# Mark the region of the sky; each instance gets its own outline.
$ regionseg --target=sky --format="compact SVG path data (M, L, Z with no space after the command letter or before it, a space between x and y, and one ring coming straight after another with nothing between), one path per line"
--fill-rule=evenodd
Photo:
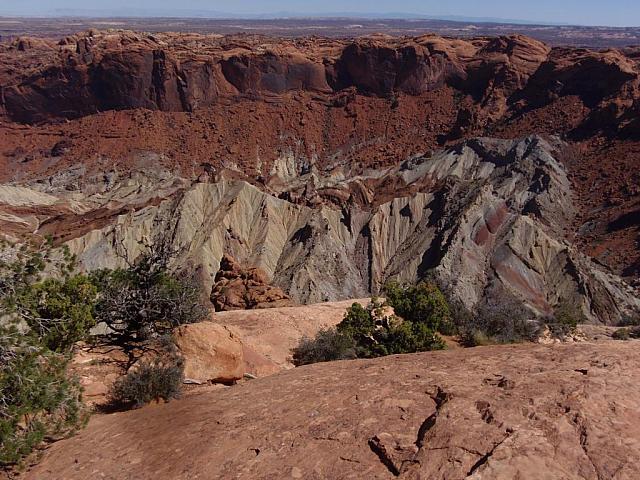
M0 0L0 15L50 15L58 13L82 15L93 13L105 15L126 14L157 16L173 15L186 16L192 13L225 13L238 15L275 14L282 12L301 15L315 15L344 13L367 14L406 13L415 15L493 18L549 23L562 23L578 25L640 26L640 0L444 0L233 0L20 0Z

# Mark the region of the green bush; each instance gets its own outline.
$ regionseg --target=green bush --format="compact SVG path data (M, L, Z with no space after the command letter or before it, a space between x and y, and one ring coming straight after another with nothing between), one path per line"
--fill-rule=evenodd
M612 338L616 340L629 340L631 336L630 334L630 330L627 328L622 328L617 330L612 334Z
M85 338L89 331L95 324L93 313L94 306L97 296L97 289L86 276L76 275L61 279L49 278L37 283L22 288L16 299L16 306L20 316L46 347L53 351L61 353L70 350L75 343Z
M184 378L184 363L181 357L173 350L164 352L153 360L143 360L132 367L127 374L118 379L111 389L110 396L112 404L117 406L137 408L153 401L165 400L169 401L180 396L182 386Z
M422 282L414 286L403 286L395 282L391 282L385 286L385 293L387 302L394 310L395 314L407 321L424 324L430 329L445 334L451 334L454 329L449 306L445 296L435 283L429 282Z
M395 354L401 354L444 349L445 345L441 338L426 323L403 320L385 315L383 303L374 298L367 309L356 302L348 309L342 322L334 329L320 331L314 339L304 338L293 352L294 364L298 365L352 358L371 358Z
M162 243L151 247L138 260L127 268L94 272L91 277L92 282L98 286L99 296L95 311L96 320L105 324L111 329L113 342L123 345L132 345L170 333L172 329L180 325L201 321L207 316L208 310L201 298L200 290L194 279L172 274L167 267L173 254Z
M546 319L545 322L554 337L562 339L568 335L574 334L579 323L586 323L586 319L579 306L571 302L564 301L559 303L554 310L553 315Z
M298 366L316 363L350 359L356 358L356 344L351 336L336 331L336 329L321 330L313 339L307 337L303 338L298 346L294 349L293 358L294 365Z
M416 322L404 321L397 325L393 326L386 331L383 330L383 335L379 335L379 354L384 355L403 354L437 350L441 350L445 348L444 341L432 330L425 324Z
M6 246L4 252L11 260L0 261L0 312L10 318L11 322L29 327L26 334L36 336L38 341L52 351L60 353L69 351L77 341L84 339L95 323L93 313L98 290L86 276L74 274L75 260L66 247L56 253L49 242L38 248L28 248L12 249ZM46 269L48 277L41 279Z
M16 464L44 440L70 433L81 426L86 417L81 400L81 389L76 379L68 378L67 369L73 344L87 335L90 328L94 325L93 312L96 290L86 277L73 274L74 260L67 249L53 250L51 243L47 242L39 247L29 246L18 248L5 244L1 253L0 266L0 388L0 465ZM45 271L48 277L43 279Z
M570 302L561 302L556 306L551 322L553 324L562 326L570 330L575 330L580 322L585 324L586 320L579 306L576 305Z
M67 373L68 357L51 351L37 342L34 337L24 335L14 328L0 327L0 464L5 466L15 464L28 455L45 439L69 434L81 426L87 418L81 400L81 389L77 381L68 377Z

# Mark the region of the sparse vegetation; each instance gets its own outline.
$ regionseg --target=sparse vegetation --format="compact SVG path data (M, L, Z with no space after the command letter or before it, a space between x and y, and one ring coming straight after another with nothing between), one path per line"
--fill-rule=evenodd
M131 368L128 373L115 382L110 393L112 404L119 407L137 408L153 401L163 400L167 401L179 397L184 377L184 362L177 352L175 345L168 339L162 342L161 350L153 359L143 360Z
M537 337L539 328L537 322L533 321L533 314L517 299L501 288L500 291L488 296L487 301L479 306L475 312L468 312L457 319L460 342L465 346L470 347L531 341Z
M0 327L0 465L11 465L19 462L41 444L43 440L66 435L73 432L82 425L86 417L81 398L81 389L77 381L67 375L68 356L50 350L38 342L35 337L23 334L14 328Z
M169 263L174 253L163 241L150 246L134 263L128 262L128 268L98 271L92 274L91 279L98 287L100 294L96 309L96 319L109 327L112 342L125 347L129 347L166 334L179 325L201 321L206 317L208 310L201 300L201 294L195 281L191 278L170 273Z
M627 328L621 328L617 330L612 334L612 338L616 340L621 340L625 341L630 339L630 330Z
M555 307L553 315L545 320L545 323L553 336L562 339L576 332L578 324L587 322L580 308L580 306L568 301L562 301Z
M640 339L640 326L631 326L627 327L621 328L617 330L612 334L612 338L617 340L621 340Z
M337 332L336 329L323 329L312 339L305 336L293 353L293 363L298 366L321 362L325 362L350 359L356 358L356 345L353 339L347 335Z
M152 247L127 269L104 270L88 276L75 273L75 259L66 248L54 249L50 240L39 246L16 247L6 244L0 246L0 466L18 463L45 440L68 434L81 426L86 417L79 383L68 375L68 367L74 345L88 336L90 329L102 321L112 330L105 340L123 347L130 353L152 343L163 345L161 354L152 361L144 361L130 369L128 374L116 382L112 394L113 400L122 406L139 406L155 399L169 400L179 394L183 376L182 361L173 347L157 339L178 325L202 320L208 311L200 300L200 292L193 281L170 273L168 267L172 252L161 243Z
M414 353L424 351L445 349L445 343L432 328L435 315L420 317L413 311L413 318L426 318L425 322L404 320L386 313L386 304L375 298L366 308L356 302L348 309L343 320L336 328L322 331L313 339L305 338L294 350L293 357L294 363L298 365L352 358L371 358L395 354ZM394 286L395 301L405 302L405 288ZM410 312L409 306L405 303L405 312ZM422 309L428 302L418 304Z

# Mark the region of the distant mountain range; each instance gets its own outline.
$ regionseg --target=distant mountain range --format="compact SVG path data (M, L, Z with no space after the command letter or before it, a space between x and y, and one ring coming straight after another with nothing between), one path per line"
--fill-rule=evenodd
M268 20L286 18L311 18L315 19L332 18L379 19L431 20L453 22L488 23L528 25L559 25L558 23L544 22L537 22L520 19L510 19L494 17L473 17L454 15L431 15L401 12L366 13L360 12L341 12L307 13L284 11L257 14L224 12L211 10L147 9L136 8L116 9L74 9L66 8L46 10L40 13L17 9L8 10L0 7L0 15L18 15L53 17L107 17L111 18L124 17L157 17L190 18L231 19L262 20Z

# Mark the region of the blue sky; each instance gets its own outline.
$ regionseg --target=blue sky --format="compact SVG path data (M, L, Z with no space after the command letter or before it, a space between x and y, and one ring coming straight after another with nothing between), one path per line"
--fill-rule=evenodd
M65 9L66 13L85 14L92 10L102 14L129 13L155 15L171 14L181 15L197 11L225 12L239 14L266 14L278 12L288 12L302 14L317 14L343 12L374 14L393 12L403 12L436 16L487 17L531 21L593 25L626 26L640 26L640 0L458 0L452 1L432 0L235 0L81 0L0 0L0 14L50 15L58 9Z

